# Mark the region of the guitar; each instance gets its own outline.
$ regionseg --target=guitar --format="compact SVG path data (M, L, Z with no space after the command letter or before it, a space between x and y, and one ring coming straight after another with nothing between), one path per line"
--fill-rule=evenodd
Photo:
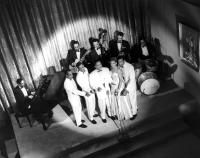
M91 52L91 49L87 49L86 53L79 59L81 60L76 59L74 63L71 64L73 65L69 65L69 69L73 72L71 73L78 73L78 67L77 69L76 64L79 62L83 62L84 61L86 56Z

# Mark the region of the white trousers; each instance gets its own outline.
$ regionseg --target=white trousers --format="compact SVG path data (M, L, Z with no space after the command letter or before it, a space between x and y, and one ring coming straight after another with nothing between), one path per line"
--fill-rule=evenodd
M102 91L101 94L98 94L97 92L98 104L101 114L101 118L104 119L106 119L106 108L107 106L108 114L110 117L111 115L110 107L111 105L111 98L107 95L105 94L107 93L103 94L102 95Z
M131 105L131 107L132 115L136 115L137 113L137 108L138 110L137 103L137 95L136 91L130 91L129 93L129 97Z
M74 97L72 97L68 98L70 103L72 107L72 109L74 114L77 126L81 125L82 124L81 120L82 118L81 114L82 116L82 107L80 99L80 97L78 96Z
M92 94L88 97L87 96L83 97L85 98L87 110L88 116L90 120L93 120L93 116L95 111L95 104L96 104L95 100L95 96L96 95Z

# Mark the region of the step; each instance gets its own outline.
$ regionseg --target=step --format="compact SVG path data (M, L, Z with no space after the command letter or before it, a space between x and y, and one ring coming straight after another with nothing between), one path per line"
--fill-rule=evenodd
M5 142L6 150L8 157L9 158L15 158L15 154L16 155L18 151L16 141L15 139L11 139L6 141Z
M168 123L169 122L173 122L173 121L181 118L181 116L176 109L170 109L166 111L151 117L140 121L135 122L135 123L128 128L126 132L129 132L130 135L134 137L144 133L150 131L155 128L158 128L163 125ZM93 139L92 141L88 142L85 143L75 147L67 152L69 154L71 158L77 158L81 157L86 156L93 153L98 151L103 150L103 149L113 145L113 144L117 144L119 143L118 138L119 135L112 135L110 136ZM114 123L119 124L119 120ZM168 116L170 112L170 117L168 117Z
M153 129L150 131L144 133L137 136L133 136L131 135L128 141L124 143L121 143L115 144L107 148L89 155L87 156L84 157L86 158L100 158L104 157L105 158L109 158L124 157L124 155L128 154L131 152L143 149L156 143L156 144L166 140L172 138L177 135L187 131L189 130L189 127L184 123L183 123L181 119L178 119L178 120L170 122L167 124L165 124L158 128Z

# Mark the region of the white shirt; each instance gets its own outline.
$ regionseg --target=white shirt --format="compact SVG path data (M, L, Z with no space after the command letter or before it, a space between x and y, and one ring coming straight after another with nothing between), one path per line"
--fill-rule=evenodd
M78 90L77 86L74 80L72 78L71 80L67 78L66 78L64 83L64 87L67 93L69 99L70 98L71 98L75 96L85 96L85 92Z
M92 90L90 86L89 79L89 74L87 68L85 68L85 72L79 71L76 77L76 80L78 84L82 89L83 90L87 92L90 92Z
M25 87L21 88L21 90L24 96L27 97L28 95L28 93Z
M95 69L95 70L90 74L89 79L91 87L96 90L99 88L103 89L107 91L107 90L111 90L110 89L109 85L112 81L109 69L104 67L103 67L101 71Z
M117 43L117 47L119 51L121 51L122 45L122 43Z
M80 51L76 52L76 55L79 62L80 60Z
M123 68L121 68L122 70L124 79L126 83L128 82L127 90L130 91L136 90L135 89L136 84L135 75L135 71L133 66L129 63L125 62Z
M95 49L98 55L101 55L101 49Z
M148 56L149 55L148 50L146 46L142 47L142 53L144 56Z

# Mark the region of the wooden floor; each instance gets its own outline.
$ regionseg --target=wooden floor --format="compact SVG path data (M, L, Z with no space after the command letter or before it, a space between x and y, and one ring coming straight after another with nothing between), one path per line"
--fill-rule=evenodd
M120 123L119 121L113 121L107 117L108 123L102 123L101 119L97 116L96 121L99 123L96 125L91 124L87 118L87 114L83 112L83 116L86 121L88 128L84 129L79 128L75 126L74 121L74 115L68 116L58 104L53 110L55 115L53 116L54 122L47 131L43 130L41 125L35 122L33 127L31 129L28 125L24 120L21 120L23 124L24 128L19 128L13 115L11 115L11 119L19 151L21 158L54 158L59 157L60 153L65 153L70 149L95 139L100 138L116 137L116 141L119 135ZM124 121L124 125L126 129L133 130L138 130L133 128L139 125L146 120L165 111L175 108L184 103L194 99L188 93L183 90L179 88L170 80L161 83L161 88L158 93L152 96L147 96L143 95L138 97L139 108L138 115L136 119L132 121L130 120ZM98 142L96 145L98 146Z

